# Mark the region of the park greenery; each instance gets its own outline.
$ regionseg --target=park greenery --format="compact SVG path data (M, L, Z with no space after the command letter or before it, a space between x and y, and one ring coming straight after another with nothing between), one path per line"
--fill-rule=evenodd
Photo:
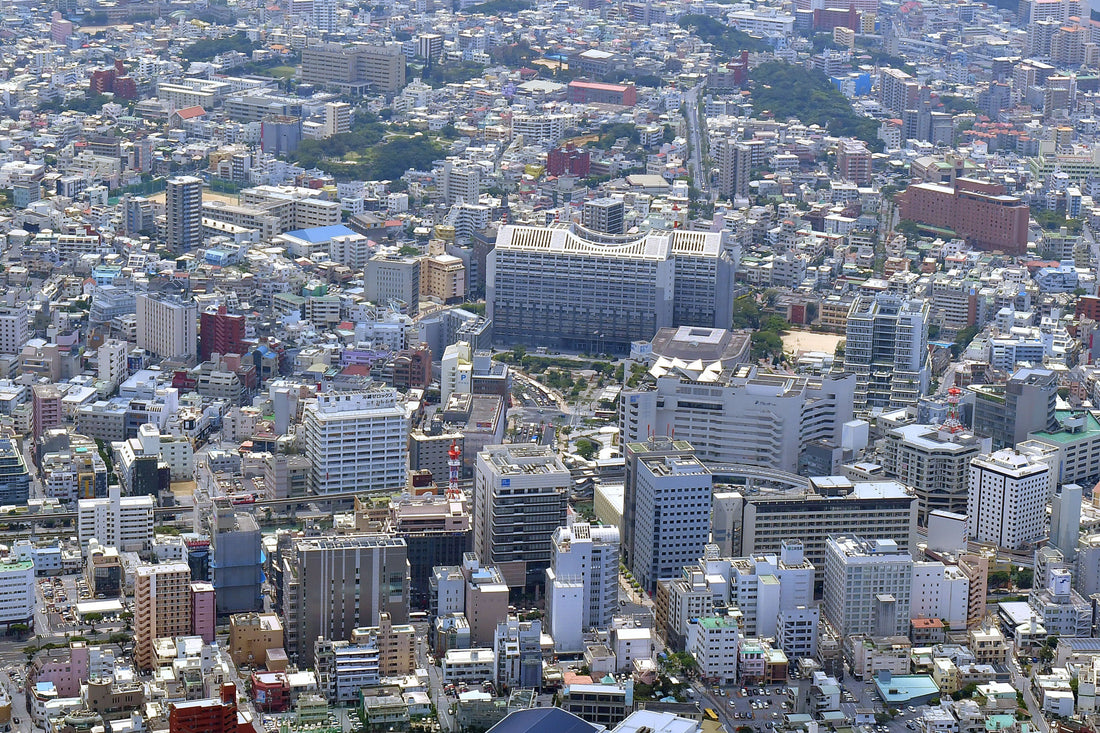
M351 131L320 140L304 140L291 158L304 168L317 168L328 173L338 180L397 180L410 168L421 170L430 168L433 161L443 156L443 150L436 142L422 135L385 137L387 128L373 114L357 113Z
M247 35L243 31L230 36L222 38L204 39L195 42L184 48L181 55L188 61L194 62L199 61L208 61L222 54L232 51L248 54L260 46L248 39Z
M878 123L874 120L857 114L846 97L821 72L780 61L769 61L754 69L752 73L752 101L754 113L759 116L771 115L782 122L793 117L808 125L819 125L835 135L860 139L872 150L878 152L884 147L882 141L877 139Z
M719 20L705 15L689 14L681 17L678 22L681 28L693 30L700 39L714 46L721 57L732 58L738 55L743 51L760 52L770 50L769 44L761 39L750 35L738 29L727 26Z

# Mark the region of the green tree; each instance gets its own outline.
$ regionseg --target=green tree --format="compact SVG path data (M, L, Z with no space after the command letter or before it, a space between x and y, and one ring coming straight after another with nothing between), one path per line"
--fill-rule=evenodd
M591 460L598 450L599 444L587 438L581 438L577 439L575 446L576 453L585 460Z

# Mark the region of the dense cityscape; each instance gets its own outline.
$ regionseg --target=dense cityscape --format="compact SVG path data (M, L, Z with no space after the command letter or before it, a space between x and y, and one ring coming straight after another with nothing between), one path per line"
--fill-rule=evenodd
M0 4L0 732L97 733L1093 733L1100 731L1100 143L1100 9L1078 0L315 0L6 0Z

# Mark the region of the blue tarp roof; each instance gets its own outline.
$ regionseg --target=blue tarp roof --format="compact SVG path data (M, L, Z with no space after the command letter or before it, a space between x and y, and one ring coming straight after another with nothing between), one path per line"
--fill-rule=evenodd
M353 235L357 233L344 225L332 225L334 226L318 227L292 231L285 234L314 244L331 240L335 237Z

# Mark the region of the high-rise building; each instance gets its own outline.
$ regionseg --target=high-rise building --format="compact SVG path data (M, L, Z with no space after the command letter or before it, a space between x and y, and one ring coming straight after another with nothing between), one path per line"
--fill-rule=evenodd
M182 561L137 567L134 580L134 654L136 666L143 671L152 669L154 660L153 649L154 641L159 638L190 635L192 631L191 604L191 572L189 566Z
M819 443L841 446L843 425L853 419L852 404L857 379L851 374L829 374L818 376L779 374L753 365L739 367L730 373L696 380L674 371L636 389L623 391L619 405L620 435L623 445L643 441L651 435L677 435L692 444L701 460L752 465L793 473L798 472L808 444Z
M128 374L127 365L127 355L129 348L128 342L117 339L108 339L97 349L98 375L100 380L110 385L111 392L121 384Z
M223 355L230 354L243 354L247 348L244 343L245 335L245 320L243 315L228 313L226 306L219 306L216 311L205 311L200 315L199 342L199 356L201 361L208 361L214 353Z
M153 510L156 505L156 497L149 495L121 497L121 486L116 484L108 487L106 498L80 499L77 506L77 534L82 549L86 552L92 537L104 546L115 547L122 551L140 551L148 549L153 538Z
M1051 492L1051 470L1048 465L1027 454L1018 453L1010 449L1004 449L972 459L970 474L969 497L967 511L969 536L978 541L1013 550L1022 548L1046 535L1046 505Z
M689 448L686 452L678 455L639 456L632 478L634 485L632 493L635 504L631 571L642 587L651 593L655 591L658 580L675 577L687 563L702 556L709 537L709 519L712 503L712 475Z
M974 433L991 438L993 449L1012 448L1028 439L1029 433L1041 431L1055 431L1058 427L1056 410L1058 383L1057 377L1051 370L1035 368L1024 368L1014 373L1004 385L971 385L967 388L974 393L973 427Z
M886 476L898 480L912 489L918 498L918 522L923 526L927 526L929 514L936 509L963 515L966 511L971 459L991 450L990 441L963 430L954 431L940 426L910 424L889 430L885 437L881 462Z
M1050 544L1060 550L1069 563L1076 559L1081 531L1081 519L1083 488L1076 484L1063 484L1052 498L1052 507L1050 537Z
M409 570L405 540L380 534L351 534L331 537L281 537L275 564L276 605L281 616L286 620L285 633L286 650L289 657L303 667L314 665L314 641L319 637L336 640L348 640L358 627L379 625L381 613L386 612L395 623L407 623L409 604Z
M405 313L414 316L418 313L421 287L420 282L421 260L417 257L408 257L378 253L367 261L364 276L365 296L369 301L384 307L393 302L397 303Z
M338 5L338 0L313 0L312 17L314 27L318 30L328 32L332 32L337 30L338 26L337 11Z
M832 535L850 533L893 540L902 551L911 551L916 548L917 528L917 499L907 487L896 481L854 482L839 476L810 478L807 486L798 486L785 490L742 492L724 492L715 498L713 529L715 536L730 537L728 553L732 556L749 556L760 553L780 553L784 539L797 538L803 543L806 559L816 567L815 583L823 580L825 541Z
M618 598L619 530L615 527L604 527L573 521L569 526L558 528L552 537L550 566L546 572L546 609L548 629L555 643L555 650L575 652L583 649L583 630L594 627L603 628L609 626Z
M551 539L556 529L565 525L567 505L572 486L571 474L550 446L512 444L488 446L477 455L473 501L474 550L484 564L497 566L509 581L509 585L540 585L551 560Z
M481 168L477 165L457 163L448 159L443 165L439 174L438 192L444 203L449 206L458 203L475 204L479 201L481 177Z
M30 485L30 477L27 466L17 444L11 439L0 439L0 504L12 506L25 506L28 500Z
M906 300L892 293L873 295L860 295L853 303L847 319L844 369L856 373L855 409L867 410L879 407L904 407L916 403L917 399L927 392L930 376L928 346L929 306L927 301L918 299Z
M260 528L251 513L237 512L227 498L215 498L212 514L200 517L201 532L210 537L213 562L213 586L216 592L217 612L219 616L231 614L262 610L262 558Z
M16 354L20 353L30 336L30 327L26 303L17 306L5 307L0 307L0 354Z
M487 307L495 341L504 344L518 343L599 352L628 352L633 341L651 339L661 327L677 325L729 328L732 322L732 286L735 263L723 247L721 232L653 231L646 234L609 235L586 230L567 224L554 224L547 227L506 225L499 228L496 245L486 260Z
M24 624L32 628L36 602L34 561L28 560L17 560L9 557L0 563L0 625L7 627L17 624Z
M214 585L207 582L192 582L190 588L191 634L202 638L205 643L209 644L214 642L217 616Z
M57 386L50 384L46 385L39 384L32 386L32 404L31 427L34 436L43 436L46 430L61 425L63 421L62 404L62 395Z
M177 176L167 180L166 206L167 246L172 253L185 253L201 246L203 240L202 217L202 195L203 179L191 176Z
M197 356L197 306L193 301L174 296L152 293L139 293L136 298L137 346L151 354L164 359L187 361Z
M733 138L719 139L716 148L716 157L718 165L718 189L719 195L729 198L747 196L749 180L751 171L752 153L751 149L741 141Z
M331 137L335 135L349 133L351 129L352 110L351 105L345 102L329 102L324 105L324 137Z
M871 540L843 535L828 539L826 544L823 612L841 639L854 634L877 636L907 635L909 627L913 561L909 553L902 551L893 540Z
M363 44L342 45L337 43L328 43L308 46L302 50L301 82L337 88L350 93L371 91L391 94L400 90L405 84L405 59L400 44L386 46Z
M584 227L588 229L609 234L622 235L625 230L624 226L625 202L621 199L609 197L605 197L583 202L582 221Z
M844 180L853 182L858 186L865 186L870 183L872 172L872 159L871 152L862 141L854 140L842 140L837 144L836 157L837 174Z
M306 456L310 461L310 488L315 495L359 491L391 491L405 487L408 427L404 409L398 403L398 393L392 389L379 389L363 392L339 392L318 394L316 400L305 405L302 423L302 433Z

